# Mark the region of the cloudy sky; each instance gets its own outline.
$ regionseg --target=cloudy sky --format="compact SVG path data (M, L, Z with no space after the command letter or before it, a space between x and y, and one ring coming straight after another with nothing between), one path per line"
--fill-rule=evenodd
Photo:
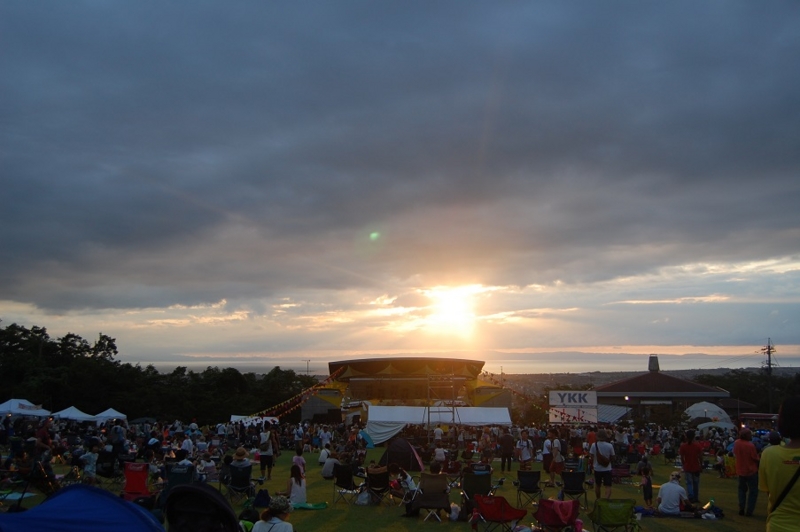
M487 360L490 370L645 369L646 363L619 354L708 354L717 358L663 357L662 368L759 365L758 349L772 338L783 366L800 364L800 10L798 2L349 2L35 2L0 2L0 320L46 327L53 337L73 332L91 340L100 332L116 337L122 361L142 364L271 368L274 364L321 373L329 360L403 354L447 354Z

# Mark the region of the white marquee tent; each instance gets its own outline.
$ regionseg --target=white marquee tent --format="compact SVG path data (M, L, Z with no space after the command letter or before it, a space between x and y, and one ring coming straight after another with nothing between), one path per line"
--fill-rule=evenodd
M24 399L10 399L4 403L0 404L0 414L5 415L10 414L24 416L44 417L50 415L50 411L42 408L41 405L35 405L29 401Z
M127 416L123 413L119 412L112 408L110 408L98 414L94 417L98 424L111 420L118 419L122 419L127 420Z
M713 421L719 421L728 423L732 423L731 419L724 409L710 402L698 402L686 409L685 412L691 419L700 418L709 418Z
M78 421L80 422L87 421L96 421L95 416L88 414L73 406L52 414L56 418Z
M450 424L474 426L499 425L512 425L508 408L470 407L457 407L453 409L445 407L379 406L368 406L366 431L376 444L386 441L398 433L408 424L422 425L433 424Z

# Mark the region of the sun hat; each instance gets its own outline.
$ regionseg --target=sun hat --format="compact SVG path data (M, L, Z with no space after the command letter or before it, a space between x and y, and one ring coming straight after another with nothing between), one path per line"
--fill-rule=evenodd
M279 515L285 513L290 513L293 511L293 507L287 498L283 496L273 496L271 499L268 507L271 514L275 515Z
M244 447L240 447L235 451L234 456L234 458L239 459L243 459L249 455L249 453Z

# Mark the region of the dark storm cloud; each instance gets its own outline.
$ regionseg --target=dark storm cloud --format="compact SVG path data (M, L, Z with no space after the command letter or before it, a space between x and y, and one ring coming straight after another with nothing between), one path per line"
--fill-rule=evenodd
M292 288L371 286L420 274L441 282L461 271L478 281L500 284L601 280L687 262L748 260L800 253L798 122L800 118L798 4L704 3L370 3L350 2L221 4L53 2L0 5L2 171L0 292L6 298L50 308L139 307L257 297ZM382 229L382 239L371 247L358 242L376 228Z

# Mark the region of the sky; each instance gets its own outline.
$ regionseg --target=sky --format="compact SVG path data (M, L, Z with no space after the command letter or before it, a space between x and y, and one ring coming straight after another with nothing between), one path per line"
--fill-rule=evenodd
M772 340L781 366L800 363L800 2L622 2L504 2L450 1L167 2L124 1L0 2L0 317L2 324L43 325L54 338L72 332L92 341L100 332L116 339L121 361L157 367L287 368L324 374L329 361L403 355L455 356L485 360L490 371L522 372L645 370L649 353L661 354L661 369L758 366L765 360L758 350Z

